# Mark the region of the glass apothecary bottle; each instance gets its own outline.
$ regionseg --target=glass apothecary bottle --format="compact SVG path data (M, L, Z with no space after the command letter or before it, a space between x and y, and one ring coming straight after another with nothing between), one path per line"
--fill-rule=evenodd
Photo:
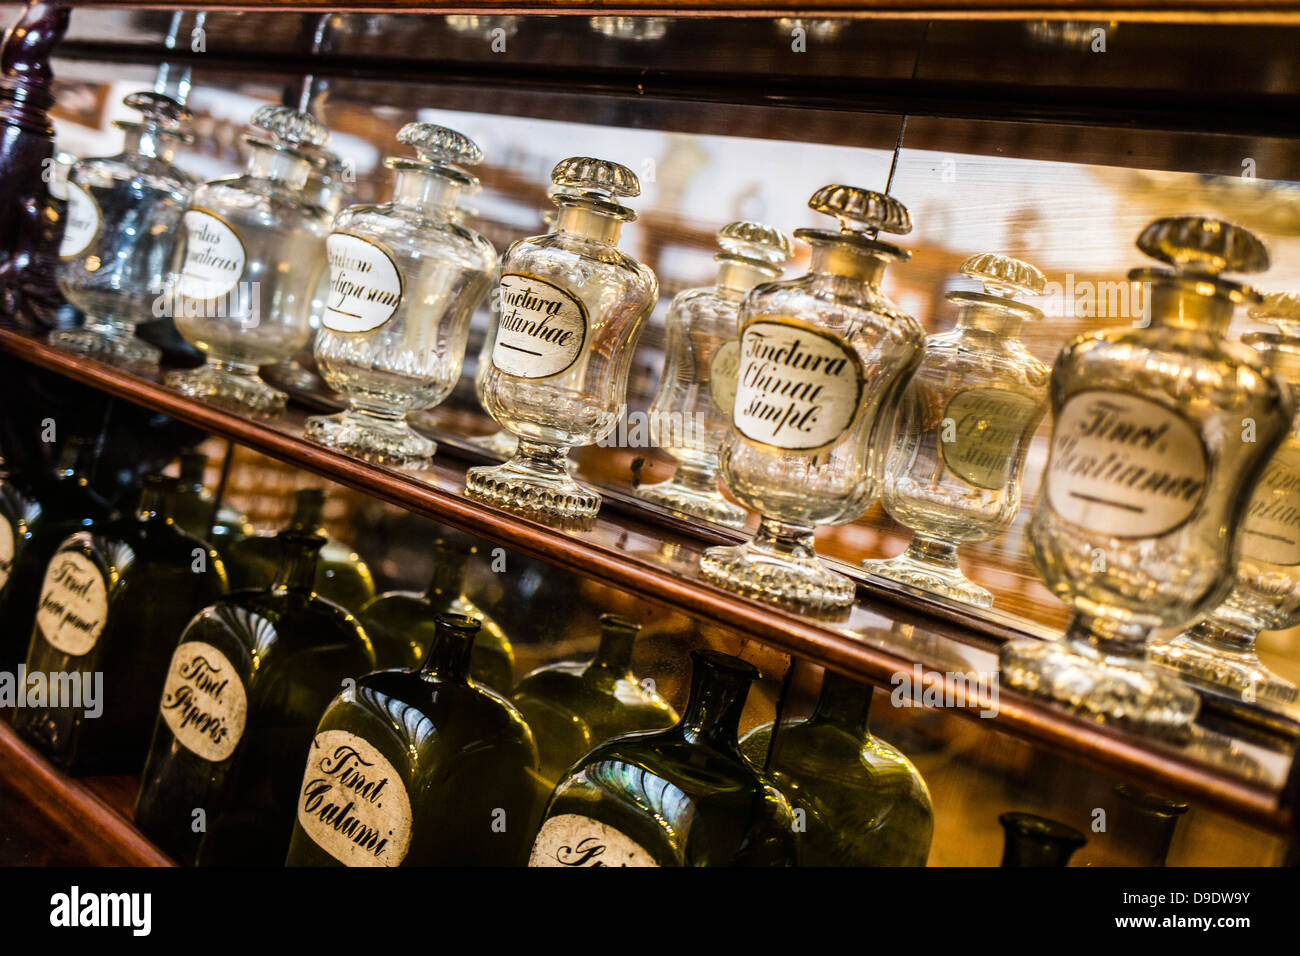
M183 217L178 251L179 271L173 283L174 322L184 338L206 355L206 364L198 369L168 373L166 383L192 397L253 414L274 415L283 410L287 397L258 378L258 366L273 365L298 353L310 340L311 303L326 263L324 240L330 226L329 212L311 203L303 191L313 164L303 147L322 146L329 136L325 127L312 116L281 106L263 106L256 111L251 122L271 137L246 136L250 152L245 174L199 185Z
M1173 640L1151 646L1152 658L1196 681L1219 687L1254 701L1291 705L1298 699L1297 685L1267 669L1258 656L1254 645L1261 631L1286 629L1300 623L1300 419L1296 417L1284 441L1267 464L1242 517L1238 537L1240 550L1233 585L1226 600L1206 617ZM1241 341L1258 351L1281 379L1289 384L1292 396L1300 395L1300 295L1272 294L1250 312L1255 318L1276 323L1277 332L1248 333Z
M873 690L842 675L827 670L812 717L781 725L770 764L768 760L774 724L763 724L740 739L742 751L756 767L765 767L773 784L805 815L801 832L801 863L811 866L923 866L927 860L933 832L933 814L928 787L911 762L898 750L869 733L868 716Z
M291 866L345 865L354 866L508 866L524 864L544 796L537 787L538 754L528 725L509 701L470 678L470 657L479 622L457 615L439 617L436 634L423 665L417 669L382 670L368 675L341 691L321 718L302 773L287 864Z
M726 500L718 490L718 454L730 426L739 361L738 320L741 301L755 285L781 276L781 265L791 257L790 240L779 230L754 222L736 221L720 229L717 238L722 251L714 257L720 265L714 286L687 290L675 297L667 314L664 371L649 412L652 431L658 443L678 464L671 481L638 487L636 494L668 509L732 527L744 527L749 512Z
M924 356L902 399L884 465L883 505L894 519L914 532L908 549L893 559L863 562L864 569L908 586L981 607L992 607L993 595L964 576L957 561L960 544L993 538L1009 529L1019 509L1021 475L1034 433L1046 411L1050 368L1026 349L1017 336L1024 321L1042 319L1040 310L1016 300L1015 296L1042 294L1046 278L1033 265L1008 257L986 253L963 261L959 272L982 283L984 291L952 291L945 297L960 307L955 329L927 337Z
M433 541L434 570L424 593L396 591L379 595L365 605L358 616L372 641L380 668L417 667L424 661L436 632L438 618L449 614L475 619L481 625L473 644L470 672L472 678L503 695L509 695L513 687L514 652L511 642L500 626L474 604L465 593L468 562L478 551L474 545L459 537L445 537Z
M323 521L325 493L321 488L303 488L295 492L295 509L285 530L317 535L324 539L316 564L315 590L322 596L355 614L376 596L372 572L360 555L326 533ZM231 543L224 554L231 589L270 587L279 567L283 551L277 532L255 534Z
M633 732L665 729L680 719L670 705L650 685L643 685L631 670L633 648L640 625L617 614L603 614L600 619L601 634L597 652L591 660L558 662L536 669L521 680L510 698L533 730L541 758L541 773L549 793L578 759L601 743Z
M313 593L317 555L324 542L319 536L289 530L279 535L285 558L270 589L235 591L198 613L183 631L166 672L153 737L135 809L135 822L157 845L180 863L209 865L281 865L292 830L303 758L311 745L316 724L344 682L374 670L374 655L368 639L352 615ZM204 827L195 827L195 813L202 810Z
M565 518L584 518L596 515L602 499L570 478L565 460L569 448L596 443L614 428L626 407L626 383L637 339L659 295L654 273L617 247L621 226L636 216L618 200L640 194L639 182L630 169L611 162L577 156L558 163L551 178L560 188L551 195L559 210L554 233L514 242L502 258L498 300L494 305L493 348L482 390L485 410L520 441L514 458L499 466L471 468L467 473L466 492L500 506Z
M16 570L22 562L24 553L33 535L32 526L40 514L40 505L34 500L29 498L15 485L6 480L0 480L0 620L3 620L3 610L6 590Z
M797 863L793 812L785 797L748 762L742 754L736 734L749 687L759 672L746 662L718 651L692 651L693 673L687 708L678 723L667 730L632 734L604 743L579 760L556 788L532 847L530 866L789 866Z
M750 292L741 307L739 368L731 427L720 458L722 478L734 498L762 516L753 539L741 546L708 548L700 562L705 575L715 583L765 599L827 611L853 603L855 588L851 580L828 569L814 552L813 533L817 525L848 522L865 511L879 496L882 473L878 444L871 441L879 418L886 421L922 353L924 334L919 324L890 301L879 286L887 264L909 258L907 251L876 237L880 231L902 235L912 228L907 208L888 195L838 184L817 190L808 206L839 221L840 230L800 229L794 235L812 244L811 271L797 278L759 285Z
M173 263L178 225L197 182L172 164L177 145L194 141L182 127L191 114L183 105L160 93L136 92L123 99L127 106L142 113L139 122L115 121L113 125L125 132L124 151L112 157L82 159L73 164L67 183L68 204L56 278L63 296L86 314L83 326L51 332L51 343L70 350L130 365L158 365L162 352L134 335L136 326L157 320L165 312L157 307Z
M148 750L157 712L157 702L176 643L192 616L225 594L226 578L219 556L207 544L177 528L166 508L173 479L147 475L138 508L132 516L109 523L99 532L80 532L67 539L51 559L44 578L26 663L28 673L67 674L79 681L80 699L17 710L13 727L57 764L77 774L139 773Z
M436 450L436 442L416 432L405 419L408 412L434 407L447 397L460 377L471 315L488 291L497 259L491 243L456 220L458 194L478 181L459 166L480 163L483 155L475 143L458 132L431 124L413 123L400 129L397 140L416 149L419 159L390 157L385 164L398 173L393 201L385 204L352 206L338 215L326 243L330 266L330 292L315 346L315 362L328 386L347 397L351 407L338 415L309 418L305 436L367 459L398 466L426 465Z
M1072 855L1088 842L1083 834L1071 827L1047 818L1024 812L1015 811L999 815L999 822L1004 830L1004 851L1000 867L1066 867Z
M254 534L254 528L244 515L224 504L217 508L214 521L215 502L205 488L204 481L208 458L203 452L191 451L180 454L179 476L168 492L167 510L170 516L181 530L211 544L222 554L237 541Z
M1221 274L1226 271L1257 272L1268 268L1268 252L1253 234L1229 223L1198 217L1170 217L1151 223L1138 238L1138 248L1172 268L1133 270L1128 279L1148 286L1150 327L1117 328L1080 338L1062 350L1054 365L1051 393L1054 426L1049 458L1028 532L1033 557L1046 585L1073 609L1061 641L1017 640L1002 646L1001 681L1014 688L1059 703L1092 720L1180 740L1189 735L1199 707L1199 696L1173 674L1148 660L1147 641L1153 629L1184 627L1221 601L1230 585L1239 522L1257 478L1286 431L1294 409L1284 386L1256 351L1224 337L1236 305L1259 300L1258 294Z
M25 660L47 567L56 550L72 533L97 529L117 516L114 509L92 488L90 478L98 450L97 442L73 436L67 439L60 451L59 463L52 476L37 493L37 504L25 520L28 533L25 544L17 554L5 585L0 592L0 670L12 672L17 665Z

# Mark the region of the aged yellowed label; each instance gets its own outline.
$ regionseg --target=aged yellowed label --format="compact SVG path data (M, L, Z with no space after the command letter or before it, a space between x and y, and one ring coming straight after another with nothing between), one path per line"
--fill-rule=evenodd
M548 819L541 828L534 842L529 862L532 867L651 867L658 865L647 851L620 831L601 822L576 814L563 814Z

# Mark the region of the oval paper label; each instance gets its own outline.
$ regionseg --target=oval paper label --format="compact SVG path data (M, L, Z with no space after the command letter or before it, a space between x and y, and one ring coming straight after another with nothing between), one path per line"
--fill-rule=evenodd
M864 375L858 355L837 337L774 317L748 322L741 334L737 386L733 410L733 423L744 438L776 449L794 451L817 451L831 447L845 435L856 417L863 387Z
M410 843L412 812L404 782L389 761L366 740L343 730L327 730L316 735L308 758L298 804L297 820L314 842L338 861L350 866L398 866L405 857Z
M989 387L966 389L953 395L944 410L940 433L940 452L948 468L963 480L975 487L998 491L1006 487L1015 464L1029 437L1028 431L1035 422L1040 404L1031 396L1003 389Z
M219 217L201 210L191 209L184 214L183 222L187 232L184 262L181 269L177 290L178 294L194 300L206 300L225 295L235 288L243 273L246 257L244 246L237 233Z
M387 251L374 243L358 237L341 233L333 233L326 238L327 255L330 273L330 283L327 307L322 317L322 324L331 331L346 333L368 332L382 326L393 316L403 298L403 282L400 272Z
M79 551L58 552L50 561L43 582L36 620L41 633L50 645L70 656L83 656L94 647L103 629L107 612L107 588L104 576L96 564Z
M59 251L60 257L66 259L79 257L89 247L99 233L102 220L99 208L93 197L85 188L74 182L67 181L67 202L64 219L64 232Z
M736 395L739 366L740 344L738 340L728 340L716 350L710 363L709 374L709 387L712 400L716 407L729 417L732 415Z
M15 550L15 538L12 526L8 519L0 517L0 592L4 588L11 574Z
M1061 518L1092 532L1123 538L1157 537L1175 530L1192 516L1206 493L1207 453L1197 430L1188 421L1160 404L1134 395L1090 389L1068 398L1056 421L1046 481L1049 505Z
M598 821L576 814L562 814L547 820L541 828L534 842L529 861L529 867L653 867L658 865L650 854L635 842L619 831Z
M1300 449L1288 445L1270 460L1254 490L1241 526L1241 551L1256 560L1282 566L1300 566Z
M160 705L161 714L178 742L190 751L207 760L217 762L227 759L233 754L242 736L247 714L246 692L237 670L220 651L205 642L187 641L178 646L172 657Z
M503 273L499 283L500 311L492 354L493 365L503 373L530 379L544 378L560 374L575 364L582 353L587 337L588 315L585 305L566 290L548 281L523 273Z

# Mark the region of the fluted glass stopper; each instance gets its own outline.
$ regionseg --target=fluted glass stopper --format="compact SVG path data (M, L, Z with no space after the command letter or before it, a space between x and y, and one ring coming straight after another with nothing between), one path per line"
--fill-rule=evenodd
M1004 298L1013 298L1026 295L1042 295L1046 287L1045 275L1031 264L1011 257L990 253L973 255L962 263L959 269L960 273L980 281L986 294Z
M756 222L743 220L729 223L717 232L717 241L724 254L768 265L778 265L788 261L792 256L792 245L790 239L781 230Z
M1300 294L1289 292L1266 293L1261 303L1251 307L1248 314L1251 318L1266 322L1276 327L1283 336L1289 339L1300 339Z
M635 197L640 195L640 186L638 178L629 168L613 162L587 157L572 157L560 161L553 169L551 177L556 186L607 197Z
M818 189L809 200L808 206L815 211L833 217L838 221L841 232L862 234L882 232L899 235L909 233L912 229L911 215L902 203L887 194L852 186L833 184Z
M329 131L320 121L310 114L289 107L274 105L264 105L256 110L252 118L252 125L270 133L283 143L302 146L323 147L329 138Z
M1166 263L1178 270L1215 276L1223 272L1257 273L1268 269L1270 262L1268 251L1263 242L1248 230L1223 220L1197 216L1179 216L1158 219L1146 227L1137 240L1137 247L1151 257Z
M126 106L141 113L146 121L165 127L175 127L191 118L191 111L181 103L169 96L151 91L141 91L128 94L123 100Z
M431 123L409 123L402 127L397 134L397 141L413 148L422 160L431 164L476 165L484 161L480 147L471 139L458 131Z

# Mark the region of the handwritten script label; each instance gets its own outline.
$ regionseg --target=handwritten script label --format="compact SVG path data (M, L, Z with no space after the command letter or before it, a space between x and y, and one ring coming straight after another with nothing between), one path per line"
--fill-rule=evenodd
M493 366L507 374L532 379L558 375L573 366L581 355L587 338L588 315L584 304L566 290L543 279L518 273L502 273L499 286L500 312L492 355Z
M332 332L357 333L372 331L385 324L393 315L401 303L403 287L401 276L396 265L385 250L376 244L354 236L340 233L333 233L325 240L330 273L330 289L322 324Z
M658 865L647 851L619 831L598 821L576 814L562 814L546 820L535 839L529 862L530 867L652 867Z
M187 641L178 646L173 655L165 683L160 707L162 716L178 742L197 755L212 762L224 761L233 754L242 736L247 714L247 700L244 686L234 666L217 648L201 641Z
M40 632L49 644L68 655L81 656L89 652L96 644L103 630L108 608L107 589L103 574L92 560L78 551L58 552L51 560L46 570L36 617Z

